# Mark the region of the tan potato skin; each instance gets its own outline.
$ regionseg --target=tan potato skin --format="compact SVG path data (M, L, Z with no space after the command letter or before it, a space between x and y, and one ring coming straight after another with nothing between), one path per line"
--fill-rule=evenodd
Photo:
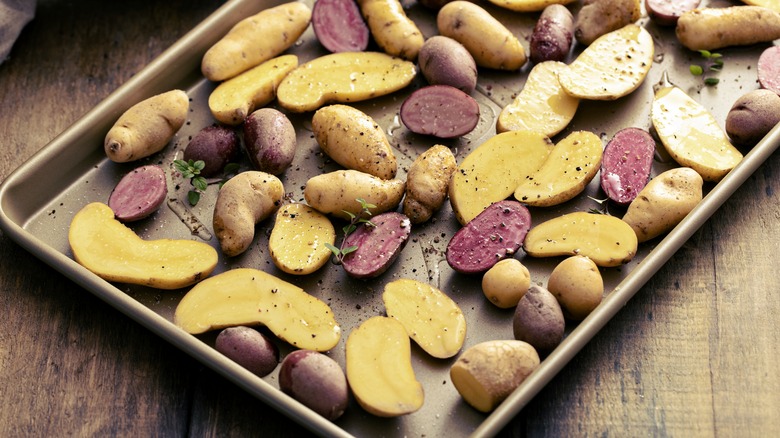
M437 17L437 26L440 34L451 38L463 44L473 57L478 66L501 70L516 70L523 66L527 60L526 51L516 36L499 21L483 8L473 3L462 0L455 0L444 5L439 11Z
M186 121L189 108L189 98L185 91L179 90L172 90L167 92L153 96L134 105L121 115L106 135L104 142L104 150L109 159L118 163L125 163L147 157L162 150Z
M758 6L751 6L745 5L722 8L700 8L684 13L678 20L676 28L676 35L681 44L691 50L713 50L733 46L749 45L764 42L768 42L780 38L780 12Z
M412 164L407 174L406 193L403 203L403 213L410 218L413 225L425 222L431 218L435 211L439 210L447 198L448 188L453 174L457 169L457 162L452 152L448 147L441 145L435 145L420 155Z
M324 107L316 111L312 119L312 130L322 150L335 161L346 168L357 170L385 179L391 179L395 177L397 170L397 161L389 141L382 128L370 116L351 106L337 104Z
M232 28L204 54L201 65L202 74L208 79L216 82L229 79L278 55L294 44L307 28L311 19L311 9L301 2L291 2L264 10L239 22Z
M584 45L589 45L599 37L605 34L635 22L641 18L641 5L639 0L584 0L582 8L576 16L574 24L575 29L574 34L577 41Z
M397 56L410 61L416 60L418 53L424 42L424 37L418 27L406 14L399 0L357 0L358 5L374 39L384 52L393 56Z
M639 242L644 242L671 230L702 200L703 178L694 170L687 167L681 167L666 171L652 179L629 205L623 219L635 232Z
M251 244L254 238L255 225L275 212L279 205L284 194L284 188L282 182L276 177L268 173L257 171L245 171L228 180L221 188L214 208L213 221L214 231L219 241L222 252L228 256L236 256L244 252Z
M363 199L368 203L377 206L370 212L374 215L388 211L397 207L400 203L405 191L405 181L399 179L385 180L366 173L354 170L339 170L310 178L307 182L304 192L306 203L321 212L336 217L349 220L350 216L345 211L358 215L362 213L362 206L356 199Z

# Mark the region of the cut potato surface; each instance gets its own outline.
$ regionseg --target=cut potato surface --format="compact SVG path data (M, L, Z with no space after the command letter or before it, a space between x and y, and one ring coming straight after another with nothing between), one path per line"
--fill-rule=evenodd
M298 58L294 55L283 55L267 61L245 72L222 83L209 95L208 105L215 119L222 123L229 125L240 125L254 110L271 102L276 96L276 90L280 82L290 71L298 66Z
M588 257L600 267L613 267L626 263L632 259L637 252L638 242L635 232L627 223L616 217L610 215L582 212L574 212L557 217L541 223L530 230L526 236L524 243L524 249L527 254L534 257L549 257L571 255L582 255Z
M541 133L549 137L556 135L566 127L572 120L579 105L579 99L570 95L563 90L558 79L558 73L561 69L567 67L563 63L555 61L547 61L535 65L530 72L523 88L513 102L505 107L499 115L496 128L498 132L518 130L527 130Z
M510 131L494 136L478 147L465 158L455 172L449 187L449 195L451 204L459 222L464 225L474 218L492 203L505 199L513 193L521 181L538 169L552 150L553 145L549 138L543 134L530 131Z
M382 417L395 417L415 412L422 407L424 400L424 389L416 378L411 361L411 341L404 326L396 319L383 316L375 316L366 320L350 333L346 343L346 373L348 382L358 404L369 413Z
M677 87L665 87L658 90L652 105L651 116L652 122L659 138L673 159L681 165L690 167L698 172L705 181L719 181L742 160L743 156L730 142L725 132L718 124L712 114Z
M530 175L518 185L514 193L515 199L530 206L544 207L557 205L569 200L581 193L590 181L594 178L600 167L603 151L603 145L599 136L587 131L578 131L570 134L558 143L538 170Z
M560 69L559 78L562 88L570 95L581 99L598 100L614 100L629 94L638 88L643 82L652 65L654 53L654 44L651 34L641 26L630 24L620 29L608 33L598 38L590 45L566 68Z
M249 268L236 268L214 276L192 288L182 299L176 309L174 317L175 324L189 333L198 334L225 327L248 325L264 325L280 339L298 348L325 352L336 346L341 336L341 330L330 307L325 303L296 286L263 271Z
M175 289L185 287L204 279L214 270L218 261L218 254L210 245L197 241L168 239L144 240L132 230L117 220L111 208L106 204L95 202L87 205L75 215L70 225L68 236L70 246L76 261L100 277L108 281L142 285L162 289Z
M332 253L325 244L334 244L336 236L335 230L330 220L323 214L304 204L298 203L292 203L282 206L277 212L275 221L269 240L269 250L275 265L284 272L296 275L304 275L312 273L322 267L329 259Z
M428 284L410 279L401 279L390 282L386 285L382 296L387 315L400 321L406 329L409 335L422 349L435 358L448 358L454 356L461 348L464 342L466 333L466 321L463 313L458 304L440 290Z
M289 73L282 81L277 90L277 98L280 105L287 110L295 112L313 111L328 103L341 103L361 101L395 92L409 85L416 75L416 67L414 63L379 52L340 52L319 57L301 65Z

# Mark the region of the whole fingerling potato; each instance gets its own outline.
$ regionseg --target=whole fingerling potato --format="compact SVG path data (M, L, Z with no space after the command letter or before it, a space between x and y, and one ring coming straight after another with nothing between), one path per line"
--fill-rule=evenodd
M759 89L747 93L736 100L729 112L726 119L726 132L734 143L741 146L751 146L757 143L776 125L780 122L780 97L773 90Z
M162 150L170 141L184 123L188 114L189 106L189 98L183 90L172 90L167 92L153 96L134 105L121 115L106 135L104 142L105 152L109 159L118 163L124 163L147 157Z
M641 17L641 7L640 0L584 0L583 6L578 13L574 23L574 35L578 42L584 45L589 45L601 36L635 22Z
M424 42L424 37L418 27L406 14L399 0L357 0L358 5L375 41L385 53L411 61L416 60L418 53Z
M441 208L447 197L449 183L458 166L452 151L447 147L442 145L435 145L417 157L407 172L406 194L403 203L403 211L410 219L413 224L417 224L425 222L431 218L435 211Z
M559 4L553 4L548 6L544 9L537 22L532 33L530 43L530 59L535 63L540 63L546 61L564 61L570 51L572 45L574 29L573 17L570 11L566 7Z
M772 41L780 37L780 12L763 7L742 5L723 8L699 8L686 12L679 17L675 31L678 39L683 46L691 50L713 50L733 46L740 46Z

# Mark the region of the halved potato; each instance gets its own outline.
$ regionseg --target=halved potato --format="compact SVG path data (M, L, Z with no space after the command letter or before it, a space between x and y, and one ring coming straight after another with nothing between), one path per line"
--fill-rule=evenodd
M271 102L276 96L276 89L283 78L291 71L298 66L298 58L294 55L283 55L267 61L222 83L213 90L208 99L208 106L217 121L230 125L240 125L254 110Z
M545 257L579 255L587 256L600 267L614 267L628 262L635 256L638 246L638 240L634 231L627 223L616 217L602 214L583 212L573 212L543 222L531 229L526 236L524 243L524 249L527 254L534 257Z
M449 188L450 202L459 222L464 225L470 221L491 204L509 197L521 182L540 167L553 148L553 142L545 135L530 131L509 131L494 136L476 148L462 161L453 175Z
M514 193L517 200L530 206L543 207L556 205L572 199L584 190L587 185L595 176L600 168L603 151L603 145L599 136L587 131L577 131L570 134L555 145L550 154L538 170L534 172L519 184Z
M174 313L174 323L188 333L196 334L227 327L249 325L264 325L280 339L298 348L325 352L336 346L341 338L341 330L330 307L323 301L307 293L301 288L260 270L248 268L236 268L211 277L195 286L182 298Z
M598 38L590 45L566 68L562 68L559 74L559 80L565 92L572 96L582 99L597 100L614 100L629 94L638 88L646 77L653 63L654 49L653 39L647 30L635 24L630 24L620 29L608 33Z
M336 236L335 229L328 217L311 207L301 203L291 203L282 206L277 212L273 228L269 240L268 247L274 264L284 272L295 275L304 275L309 274L321 268L329 259L332 253L325 244L334 244Z
M388 94L399 90L409 85L416 75L416 67L414 63L379 52L340 52L319 57L301 65L292 71L282 80L277 90L277 100L282 107L290 111L297 112L313 111L328 103L337 103L356 102Z
M68 234L68 239L75 261L107 281L142 285L162 289L175 289L185 287L204 279L214 270L218 261L218 254L214 248L203 242L190 240L170 239L144 240L132 230L116 219L113 211L108 205L95 201L83 207L72 219Z
M698 172L705 181L719 181L742 160L743 156L730 142L725 132L719 125L710 112L676 86L661 87L656 93L652 106L651 119L658 136L666 149L675 161L681 165L689 167Z
M512 103L503 108L498 118L496 127L498 132L502 132L514 130L525 130L538 132L551 137L557 134L567 126L573 118L579 105L580 99L571 96L564 91L558 79L558 72L567 65L556 61L547 61L535 65L530 72L523 88Z

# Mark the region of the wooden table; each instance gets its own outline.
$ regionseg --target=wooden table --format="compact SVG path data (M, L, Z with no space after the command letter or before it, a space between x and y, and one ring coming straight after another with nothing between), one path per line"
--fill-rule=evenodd
M502 433L506 436L780 436L780 306L777 256L780 252L780 156L776 152ZM283 436L289 436L303 429L52 270L0 233L0 297L4 314L0 326L0 435L7 436ZM216 0L107 2L96 0L68 1L40 0L35 20L26 27L7 62L0 66L0 182L18 166L220 5Z

